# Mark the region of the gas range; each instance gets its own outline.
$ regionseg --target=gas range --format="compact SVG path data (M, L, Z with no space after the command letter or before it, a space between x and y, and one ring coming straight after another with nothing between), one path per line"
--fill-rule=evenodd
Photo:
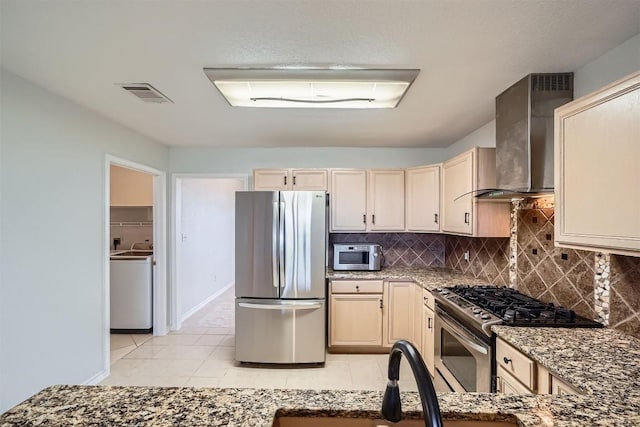
M598 328L604 326L597 322L578 315L572 310L549 303L545 303L521 293L514 289L510 288L487 285L472 286L464 285L457 285L447 288L438 288L434 293L436 302L466 325L482 332L487 336L491 336L491 325L504 324L510 326L578 327Z

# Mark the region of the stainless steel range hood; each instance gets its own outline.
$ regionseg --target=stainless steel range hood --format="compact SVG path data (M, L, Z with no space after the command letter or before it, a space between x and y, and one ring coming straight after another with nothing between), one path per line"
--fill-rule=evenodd
M478 192L478 197L489 198L510 198L531 196L536 194L553 192L554 182L554 142L554 109L573 99L573 73L538 73L528 75L496 97L496 188Z

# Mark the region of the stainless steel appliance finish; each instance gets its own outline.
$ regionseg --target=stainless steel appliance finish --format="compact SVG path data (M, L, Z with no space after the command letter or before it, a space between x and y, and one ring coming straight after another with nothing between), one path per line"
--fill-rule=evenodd
M284 191L280 192L236 192L236 360L243 362L266 363L323 363L325 359L325 300L326 296L325 273L326 210L327 197L325 192L313 191Z
M382 246L378 244L345 244L334 244L334 255L333 270L354 270L377 271L381 269L382 259Z
M486 196L513 197L520 193L552 192L554 185L554 109L573 99L573 73L537 73L528 75L496 97L496 189L505 191L486 192ZM484 195L481 191L477 195Z
M491 392L492 386L492 368L493 352L490 338L471 331L441 309L436 306L435 329L435 344L436 386L438 391L475 392Z
M510 288L482 285L471 286L458 285L433 291L436 304L435 383L438 391L472 391L487 392L495 390L495 342L491 329L491 325L502 324L526 327L538 326L555 327L603 327L600 323L580 316L568 309L539 301Z

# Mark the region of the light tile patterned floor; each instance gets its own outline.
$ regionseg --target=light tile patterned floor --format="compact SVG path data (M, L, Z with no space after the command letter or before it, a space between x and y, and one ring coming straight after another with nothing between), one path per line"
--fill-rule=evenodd
M111 375L101 383L107 385L131 385L262 388L379 390L383 390L386 384L388 355L328 354L324 367L280 368L276 366L260 367L248 367L234 362L234 290L230 289L184 322L181 330L159 337L128 335L118 336L112 335L112 357L119 356L111 365ZM417 390L408 364L402 360L400 386L402 390Z

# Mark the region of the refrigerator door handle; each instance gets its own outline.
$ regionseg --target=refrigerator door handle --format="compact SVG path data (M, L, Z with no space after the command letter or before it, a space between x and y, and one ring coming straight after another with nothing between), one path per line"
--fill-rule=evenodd
M280 200L279 225L279 236L278 240L279 250L279 286L284 289L285 283L285 273L286 275L285 266L285 225L285 202Z
M272 275L273 287L278 288L280 283L279 274L279 261L278 246L279 244L277 236L278 236L278 229L279 217L278 213L279 209L279 201L275 201L273 204L273 210L272 233Z
M246 303L238 303L239 307L245 308L249 308L269 310L305 310L318 309L322 307L321 303L315 303L295 302L297 303L285 304L268 304Z

